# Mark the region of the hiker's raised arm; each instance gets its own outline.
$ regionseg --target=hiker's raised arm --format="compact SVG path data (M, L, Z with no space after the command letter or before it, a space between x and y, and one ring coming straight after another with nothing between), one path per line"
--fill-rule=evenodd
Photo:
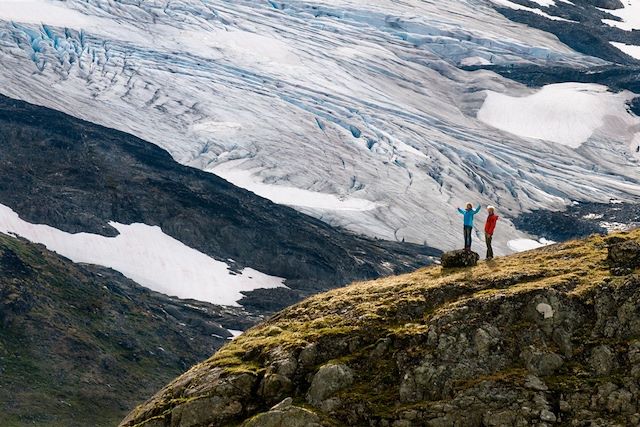
M475 214L479 213L481 209L481 205L478 205L478 206L474 211Z
M463 209L459 208L457 208L457 209L460 214L464 214L465 212Z

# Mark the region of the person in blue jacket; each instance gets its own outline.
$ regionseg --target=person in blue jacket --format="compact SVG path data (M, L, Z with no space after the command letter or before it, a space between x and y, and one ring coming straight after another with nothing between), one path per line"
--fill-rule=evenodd
M464 216L464 232L465 250L470 252L471 248L472 238L473 222L475 214L479 213L481 209L480 205L474 210L471 203L467 203L465 210L458 208L458 212Z

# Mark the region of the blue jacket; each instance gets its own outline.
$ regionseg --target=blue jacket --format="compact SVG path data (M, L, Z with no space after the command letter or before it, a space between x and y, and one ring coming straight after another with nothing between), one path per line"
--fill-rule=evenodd
M464 215L464 225L467 226L473 227L473 222L475 214L479 213L481 209L481 206L479 206L475 209L465 210L458 208L459 213Z

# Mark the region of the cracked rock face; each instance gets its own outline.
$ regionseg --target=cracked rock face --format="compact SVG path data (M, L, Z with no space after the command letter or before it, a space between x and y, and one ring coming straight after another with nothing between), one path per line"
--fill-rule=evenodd
M293 425L301 418L314 425L428 426L638 425L640 392L640 308L640 276L633 273L623 276L611 276L606 238L595 236L585 241L557 245L457 271L435 267L400 277L354 285L315 297L284 311L263 326L249 331L202 365L198 365L178 380L129 415L122 425L131 426L157 416L167 425L181 425L173 416L184 405L175 399L181 396L201 396L231 399L236 395L219 387L236 383L240 371L247 370L265 385L286 376L291 385L283 403L274 407L259 387L249 391L241 414L202 419L201 426L243 422L245 426ZM622 242L640 242L640 230L619 236Z

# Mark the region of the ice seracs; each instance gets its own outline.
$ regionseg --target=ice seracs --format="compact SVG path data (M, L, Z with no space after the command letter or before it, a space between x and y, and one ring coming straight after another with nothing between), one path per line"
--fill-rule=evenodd
M32 224L22 220L12 209L0 204L0 232L14 234L33 242L43 244L49 249L76 262L93 264L111 268L148 288L168 295L182 298L199 300L221 305L236 305L243 296L241 292L262 288L283 287L284 279L267 275L247 267L239 272L232 272L226 263L216 260L194 249L163 233L159 227L142 224L125 224L109 223L120 232L117 237L108 237L87 233L71 234L46 225Z

